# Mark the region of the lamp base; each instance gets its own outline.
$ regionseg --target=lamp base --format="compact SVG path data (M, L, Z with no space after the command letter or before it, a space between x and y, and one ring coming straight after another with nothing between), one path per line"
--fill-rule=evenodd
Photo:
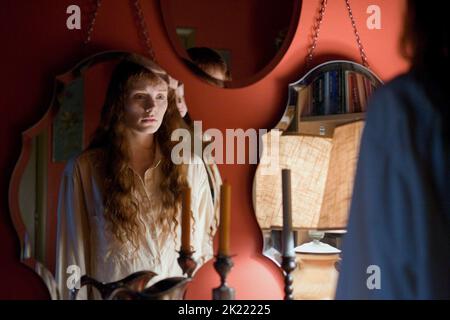
M341 251L330 245L319 241L325 237L325 232L321 231L309 231L308 234L312 241L301 245L295 248L297 264L298 266L293 273L294 283L294 291L293 295L295 300L304 300L308 299L321 300L325 300L334 299L338 276L336 265L340 259L339 254Z
M324 238L326 232L320 231L309 231L309 237L313 239L313 241L306 243L296 247L295 250L296 253L311 254L338 254L342 251L328 244L319 241Z
M339 254L297 254L297 261L298 268L295 269L293 273L294 283L294 290L293 295L295 300L329 300L334 299L338 277L338 272L336 268L336 264L339 260Z

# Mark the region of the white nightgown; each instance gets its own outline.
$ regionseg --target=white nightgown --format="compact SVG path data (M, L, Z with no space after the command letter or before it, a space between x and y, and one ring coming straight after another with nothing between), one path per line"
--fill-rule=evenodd
M137 251L129 244L122 245L109 230L103 213L102 188L98 158L101 157L101 152L95 149L84 152L67 163L61 182L59 198L56 267L56 280L58 284L61 299L69 299L68 278L72 274L66 269L71 265L79 266L80 275L86 274L101 282L111 282L119 280L137 271L148 270L159 274L149 282L148 286L166 277L181 276L182 272L177 260L181 242L181 220L179 211L177 219L178 223L176 238L171 231L166 241L161 241L158 229L154 228L153 218L161 213L160 193L159 186L162 174L160 164L161 152L158 146L155 158L154 165L146 170L144 180L132 169L136 180L136 190L133 191L139 203L139 215L146 226L145 231L139 238L139 247ZM213 256L212 234L216 231L217 225L207 173L200 157L193 155L193 161L188 166L187 177L191 190L191 208L196 222L191 222L191 242L198 267ZM88 299L86 288L81 288L77 298Z

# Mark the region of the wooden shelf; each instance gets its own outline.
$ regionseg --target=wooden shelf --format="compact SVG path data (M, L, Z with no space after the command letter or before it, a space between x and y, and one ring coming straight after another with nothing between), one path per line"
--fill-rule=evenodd
M301 118L296 131L288 131L283 134L286 135L296 135L300 134L327 137L333 137L334 129L338 126L357 121L364 120L365 118L365 113L348 113L346 114L340 114L317 116L309 116Z
M352 121L361 120L365 118L365 113L363 112L359 112L361 113L356 113L334 114L328 115L310 116L306 116L301 118L300 122L307 122L314 121L314 122L318 121L322 122L323 121Z

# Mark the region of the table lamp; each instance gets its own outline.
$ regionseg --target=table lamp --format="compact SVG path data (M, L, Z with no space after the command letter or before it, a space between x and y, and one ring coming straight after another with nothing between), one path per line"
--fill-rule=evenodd
M337 280L337 273L325 279L320 280L321 275L314 274L314 270L324 271L326 263L333 265L339 258L339 250L327 244L320 242L324 235L324 230L342 230L346 228L353 187L354 178L359 151L359 145L364 122L357 121L335 127L333 137L324 137L299 134L279 135L278 157L280 170L278 174L268 175L256 174L255 178L256 196L255 203L258 221L262 229L283 228L283 210L281 174L281 169L291 169L291 190L292 226L294 230L308 230L312 241L295 248L299 267L294 272L294 298L305 299L326 299L334 297L335 284ZM316 294L298 291L308 291L305 282L307 278L316 284ZM324 284L323 290L317 287L318 282ZM303 279L303 285L301 279L296 283L296 275ZM308 263L315 265L308 269ZM317 258L312 263L311 258Z

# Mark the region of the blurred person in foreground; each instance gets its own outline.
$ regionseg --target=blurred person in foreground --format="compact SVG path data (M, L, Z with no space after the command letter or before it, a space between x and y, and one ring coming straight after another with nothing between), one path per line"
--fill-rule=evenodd
M404 20L404 28L400 46L403 54L411 63L411 70L391 81L376 92L369 103L366 126L363 134L350 214L347 234L344 240L343 257L336 295L336 299L450 299L450 182L449 55L449 37L445 10L436 10L437 1L408 0Z

